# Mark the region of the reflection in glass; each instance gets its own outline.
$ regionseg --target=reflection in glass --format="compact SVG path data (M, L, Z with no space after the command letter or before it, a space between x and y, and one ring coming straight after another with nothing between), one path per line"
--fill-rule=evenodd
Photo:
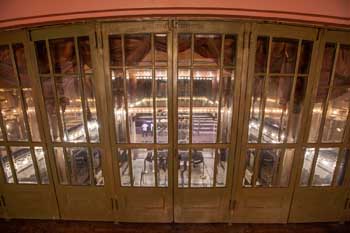
M36 41L35 43L36 55L36 59L38 67L39 73L42 74L46 74L50 73L48 56L47 53L46 41L42 40L40 41Z
M292 77L273 77L268 78L268 89L266 95L265 114L263 132L262 142L273 143L281 143L285 140L289 114L288 113L288 105L290 101L290 94L292 89L292 85L293 81Z
M153 150L143 149L131 149L132 161L133 182L133 186L150 187L155 187L155 181L154 152Z
M6 184L7 183L14 183L14 180L10 164L10 159L7 153L7 151L5 147L4 146L0 146L0 155L1 163Z
M59 179L60 184L68 184L68 172L66 168L66 162L63 149L62 147L55 147L54 150L56 165L57 174Z
M200 64L213 65L219 65L219 61L221 52L221 44L222 40L220 34L195 34L194 49L194 63L200 65Z
M311 41L304 40L302 41L300 59L299 64L299 68L298 73L301 74L308 74L309 72L311 59L313 47L313 42Z
M298 45L298 40L281 38L274 38L272 41L271 55L270 62L270 73L294 73L296 64Z
M77 43L78 41L78 46L80 62L80 72L86 73L90 73L93 71L92 68L92 63L91 54L89 37L87 36L82 36L84 37L79 37Z
M235 35L225 35L224 46L224 65L235 65L236 63L236 53L237 39Z
M23 87L31 87L31 83L27 68L25 53L23 44L17 43L19 44L16 44L12 45L14 56L15 61L18 74L20 82L20 85Z
M255 73L266 73L268 55L269 45L269 37L260 37L260 35L257 39L256 51L255 60Z
M315 153L315 149L313 148L306 148L305 152L304 153L304 158L302 170L300 180L299 182L300 186L308 186L311 172L313 162Z
M218 115L219 97L219 70L195 70L193 76L193 91L192 132L192 143L215 143L217 134Z
M154 37L155 56L155 65L158 66L166 66L167 64L168 57L167 48L167 34L155 34Z
M264 76L255 76L254 79L252 90L250 109L249 125L248 138L248 142L252 143L253 142L258 142L259 131L260 125L261 127L262 113L262 109L261 111L262 105L262 97L264 86Z
M187 66L191 65L191 34L179 34L178 37L178 65L181 66Z
M153 99L152 90L153 92L152 83L152 70L147 70L133 69L131 70L127 70L127 82L128 104L129 125L130 139L131 143L153 143L154 139L153 134L154 134L153 115Z
M294 96L294 101L290 114L290 124L288 132L288 142L296 142L297 137L299 133L302 120L302 113L304 106L304 101L306 93L307 83L307 78L305 77L297 77Z
M44 151L42 147L35 147L34 149L36 161L38 167L39 173L41 180L41 184L48 184L49 182L48 174L45 157Z
M214 179L213 180L214 172L215 154L215 150L213 149L192 149L191 152L191 162L190 160L191 168L191 187L213 187Z
M111 70L111 81L114 111L115 126L117 143L127 143L127 128L126 117L125 102L125 98L124 94L125 92L124 88L123 75L122 70Z
M28 136L27 131L25 126L24 115L22 110L22 106L20 94L18 89L0 89L0 104L3 123L6 129L7 137L8 141L28 141Z
M74 40L73 38L63 38L59 39L49 40L52 63L54 73L63 73L61 74L70 73L76 73L77 71L77 65Z
M350 90L349 88L333 87L330 97L328 101L328 106L324 126L322 138L322 142L341 142L342 140L345 129L347 118L349 111L350 97L349 99Z
M110 65L113 66L122 66L122 45L121 36L119 35L110 35L109 38L109 43L110 61Z
M224 187L226 186L227 174L228 166L228 162L229 150L227 149L221 148L219 149L218 150L218 155L217 161L218 159L217 167L216 181L216 187Z
M189 187L189 150L179 149L178 152L178 187L181 188Z
M281 150L282 149L264 149L260 151L259 160L259 165L257 173L256 186L267 187L278 186L278 171L280 166Z
M32 158L31 153L29 147L10 147L12 159L13 159L18 183L21 184L36 184L38 183Z
M77 77L69 76L64 76L62 77L55 77L56 81L57 91L59 102L61 117L62 124L64 132L64 137L65 141L72 142L86 142L86 137L84 127L84 123L82 106L81 99L80 100L81 95L79 87L79 80Z
M344 185L344 181L346 172L346 166L347 166L350 154L350 150L348 149L346 149L344 154L343 152L342 155L340 159L338 172L336 178L336 182L334 183L338 186L340 186Z
M255 149L248 149L246 154L245 165L245 170L243 180L243 186L246 187L252 187L253 183L253 179L255 163L255 160L257 156L258 151Z
M159 187L168 187L168 150L166 149L161 149L157 150L157 170L158 168L157 175L157 183Z
M4 84L6 83L7 84L6 87L15 87L17 84L15 76L14 69L12 62L10 49L8 45L1 45L0 48L0 76Z
M167 101L168 103L167 92L167 85L168 83L167 70L156 70L156 78L155 83L156 97L155 102L156 100L156 131L157 143L168 143L168 106Z
M31 134L32 141L37 142L41 140L40 137L39 128L36 114L34 100L32 90L31 88L23 88L22 90L25 103L26 112L30 130Z
M185 143L189 143L189 133L190 111L190 70L178 70L177 90L178 112L178 120L177 124L178 134L178 143L181 144Z
M94 182L96 186L103 186L104 184L104 178L102 170L102 150L99 148L93 148L92 153L93 172L94 174Z
M91 76L84 76L83 79L83 84L85 99L85 108L87 121L87 125L90 142L95 143L99 142L99 126L97 116L97 112L95 95L93 86L93 77Z
M120 185L123 186L131 186L130 175L129 162L130 158L129 157L129 153L127 149L118 149L118 161L120 180Z
M288 187L290 182L290 178L292 170L294 155L294 149L285 149L285 153L283 157L283 158L279 159L281 160L279 166L279 173L280 173L278 181L278 186L283 187Z
M317 162L316 162L314 175L312 181L312 185L315 186L331 186L335 169L337 162L338 155L339 149L337 148L320 148L319 151L317 158Z
M88 149L83 147L74 147L70 148L67 148L67 158L69 166L69 171L71 178L71 184L74 185L87 185L91 184L90 181L90 169L89 171L90 162Z
M151 42L151 35L149 34L129 34L125 35L125 56L126 66L142 66L151 65L152 63Z
M55 94L54 90L53 81L51 78L47 77L41 77L41 83L42 91L44 99L45 107L49 124L50 132L51 137L52 141L57 142L61 141L60 136L58 122L58 115L56 110L57 104L55 100Z
M228 143L230 142L231 134L232 120L233 106L233 102L234 80L234 70L223 69L222 82L222 91L221 95L220 124L220 131L219 142L224 143Z

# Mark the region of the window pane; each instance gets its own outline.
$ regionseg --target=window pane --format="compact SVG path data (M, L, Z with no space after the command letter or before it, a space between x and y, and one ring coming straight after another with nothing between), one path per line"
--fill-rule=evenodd
M281 151L280 149L264 149L260 151L258 173L257 175L256 186L268 187L277 186L278 178L278 169L280 165Z
M45 77L41 77L41 81L42 91L44 99L45 107L49 124L51 137L52 141L57 142L61 141L60 138L59 128L58 123L58 115L56 109L57 104L55 100L55 95L54 91L53 80L50 78Z
M215 143L217 135L218 114L219 96L219 70L195 70L193 77L193 106L192 129L192 143Z
M226 185L227 176L228 164L229 149L225 149L221 148L222 149L218 149L218 159L217 169L216 182L216 187L225 187Z
M300 186L308 186L309 182L312 165L314 159L315 149L313 148L308 148L305 150L304 157L304 158L302 170L300 180Z
M219 65L220 61L221 47L221 41L222 43L221 35L217 34L196 34L195 36L194 47L194 63L200 65L200 64L213 65Z
M224 69L223 72L222 79L222 83L221 104L220 115L221 113L220 120L220 133L219 142L224 143L229 143L231 138L232 116L233 111L234 79L234 70L230 70Z
M103 186L104 184L104 178L102 168L102 150L99 148L93 148L92 153L93 168L94 176L94 182L96 186Z
M15 76L14 69L11 58L11 54L9 46L5 45L1 45L0 48L0 76L2 80L3 85L2 83L1 87L7 87L5 88L13 87L17 86L17 84Z
M266 95L265 113L263 133L262 141L269 143L283 143L286 136L286 132L288 121L288 107L290 100L290 92L291 94L293 80L292 77L271 77L267 80L269 81L268 88Z
M36 41L35 43L36 53L36 57L38 68L40 74L46 74L50 73L47 49L46 45L46 41L42 40L40 41Z
M154 160L154 152L153 150L143 149L131 149L132 158L132 162L133 182L134 186L151 187L155 187L155 176L154 171L155 173Z
M178 187L180 188L184 188L189 186L189 150L178 149Z
M245 171L243 179L243 186L246 187L251 187L253 184L253 177L254 173L255 161L258 151L255 149L248 149L246 155L245 167Z
M293 73L295 72L295 68L297 56L298 46L298 40L290 39L278 38L274 38L272 41L271 55L270 64L270 73Z
M155 86L156 94L156 123L157 143L168 143L168 107L167 100L168 102L167 91L168 79L167 74L167 70L156 70L156 88Z
M189 143L189 133L190 111L190 70L179 70L178 73L177 89L178 113L178 120L177 124L178 128L178 143L181 144L185 143Z
M235 35L225 35L224 48L224 65L235 65L236 63L236 53L237 39Z
M90 179L90 169L89 171L90 162L89 153L87 148L79 147L75 147L71 148L67 148L67 158L69 166L71 178L71 181L72 185L89 185L91 184Z
M262 114L262 97L264 86L264 76L256 76L253 83L252 90L251 100L250 113L249 123L248 140L251 143L258 142L259 130L261 126Z
M62 147L55 147L54 150L55 155L56 167L60 184L69 184L68 177L66 166L66 162L63 149Z
M5 177L5 182L8 183L14 183L14 180L10 164L10 159L7 153L6 147L0 146L0 151L1 163L2 167Z
M129 162L128 164L129 158L129 153L127 149L119 149L118 152L118 161L120 176L120 185L123 186L131 186L130 175Z
M60 108L62 125L64 130L65 135L65 141L72 142L86 142L86 137L84 127L83 113L81 99L81 95L79 87L79 79L74 76L64 76L62 77L55 77L56 81L58 99Z
M40 175L41 180L41 184L49 184L48 172L47 170L45 156L44 151L42 147L34 147L35 155L36 160Z
M337 161L339 149L337 148L320 148L319 151L316 164L315 167L315 171L312 183L313 186L331 186L333 178L333 176Z
M213 187L213 183L215 155L215 150L213 149L192 149L191 152L191 187Z
M286 149L283 158L279 159L281 160L280 163L279 167L280 173L278 186L283 187L288 187L290 182L290 178L293 164L294 153L294 149Z
M36 184L38 183L33 162L31 155L31 151L30 151L29 147L10 147L11 153L11 155L13 159L16 173L18 182L20 184Z
M6 129L7 133L7 137L9 141L27 141L28 139L27 131L25 125L24 116L22 110L21 100L20 95L18 89L0 89L0 101L1 112L3 120L3 123Z
M337 186L341 186L344 185L344 181L346 172L346 166L347 166L350 154L350 150L348 148L342 156L341 155L341 160L340 160L338 173L336 179L336 184Z
M189 66L191 63L191 34L179 34L178 39L178 65L181 66Z
M119 35L113 35L109 36L109 43L110 61L110 65L113 66L122 66L122 47L121 36Z
M168 149L160 149L162 150L157 150L157 169L158 167L157 176L157 182L159 187L168 187Z
M135 34L131 35L125 35L125 55L126 65L129 66L139 66L152 65L151 41L151 35L149 34Z
M257 40L256 50L255 65L255 73L265 73L266 71L268 55L269 45L269 37L258 37Z
M127 80L128 102L129 125L130 139L131 143L154 143L153 132L153 105L152 70L127 70Z
M35 106L32 89L30 88L23 88L22 90L25 101L27 118L28 118L29 127L31 132L32 141L39 142L37 141L41 141L38 123L36 113Z
M155 58L155 65L160 66L166 66L167 64L168 56L167 49L167 34L155 34L154 36Z
M323 133L322 138L322 142L340 142L342 141L345 128L348 114L349 110L350 99L349 97L350 93L350 89L346 88L338 87L333 87L328 103L327 113L324 125Z
M23 44L21 44L17 43L19 44L15 44L11 47L13 47L14 56L18 73L20 80L21 86L24 87L31 87L31 81L28 73L26 61L25 53Z
M307 85L307 81L308 81L306 77L297 77L294 96L294 101L290 114L290 123L288 135L288 142L296 142L298 134L299 134L300 128L302 121L302 112L304 108L304 102L306 93Z
M308 74L309 72L311 59L313 46L313 42L311 41L309 41L303 40L302 43L299 65L299 69L298 73L301 74Z
M97 112L95 94L94 90L93 77L91 76L84 76L83 78L83 82L85 98L85 108L87 121L88 133L90 138L90 142L95 143L99 142L99 125L97 116Z
M111 73L111 81L114 110L115 127L116 133L117 138L116 136L117 143L127 143L127 129L125 103L124 88L123 75L122 70L112 70Z
M63 39L59 39L49 40L51 56L52 58L52 63L53 69L55 73L76 73L77 71L77 62L76 58L75 49L74 39L72 38L61 38Z
M93 72L92 65L91 52L90 47L90 43L88 35L83 37L79 37L78 40L78 46L80 62L80 72L87 73L89 73Z

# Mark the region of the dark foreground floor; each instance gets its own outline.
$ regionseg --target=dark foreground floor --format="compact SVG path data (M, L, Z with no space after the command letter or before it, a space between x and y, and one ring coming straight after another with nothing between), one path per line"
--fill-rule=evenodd
M0 219L0 232L3 233L72 233L169 233L250 233L330 233L350 233L350 224L324 224L326 223L314 224L236 224L230 226L226 224L137 224L123 223L119 224L95 222L60 221L49 221L27 220L12 220L7 222Z

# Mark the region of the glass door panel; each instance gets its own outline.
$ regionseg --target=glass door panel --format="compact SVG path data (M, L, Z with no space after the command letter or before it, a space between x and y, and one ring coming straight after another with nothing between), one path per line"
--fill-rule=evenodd
M284 26L282 27L265 24L253 26L251 37L252 43L249 49L249 61L247 79L240 96L246 96L246 100L241 101L241 106L246 112L245 117L241 119L242 135L237 142L242 144L238 151L241 157L238 169L236 185L233 194L235 206L232 217L232 222L287 222L290 203L292 199L293 186L296 173L295 164L296 158L301 149L298 143L302 140L303 117L305 117L305 103L311 90L310 80L311 72L309 67L313 64L315 42L317 34L315 30L303 30L299 35L291 31L301 31L301 28Z
M97 66L97 57L95 49L96 40L93 26L86 25L81 27L77 26L37 30L32 31L33 44L37 67L36 76L42 93L41 106L49 148L51 166L55 172L54 177L56 184L56 191L62 219L97 220L107 220L112 219L112 210L109 197L110 187L108 181L106 166L108 162L108 153L105 145L107 137L102 124L103 118L99 104L104 97L101 91L104 85L96 81L100 71Z
M303 146L303 155L301 159L299 181L297 184L291 209L290 218L290 222L305 222L338 221L343 220L345 215L349 213L347 197L348 190L347 185L347 170L349 134L349 90L350 71L348 67L350 66L350 54L349 35L335 32L326 32L323 43L320 43L320 59L317 68L317 74L314 86L314 90L309 113L309 120L305 134L305 142Z
M24 31L17 31L10 33L5 33L1 34L0 45L0 124L1 131L0 136L0 173L2 192L2 210L5 218L22 218L57 219L59 216L51 174L48 168L48 157L45 144L43 140L43 130L37 125L40 120L40 115L38 110L35 80L31 71L28 67L30 66L30 55L26 35ZM40 201L41 205L37 205Z
M227 221L229 214L229 207L231 187L231 174L234 158L234 143L236 132L234 123L237 118L238 102L238 90L240 78L238 76L238 67L240 63L243 25L231 23L220 22L220 30L216 22L203 22L179 21L174 37L176 58L175 63L177 68L175 72L178 76L174 79L176 107L175 112L177 128L175 135L176 164L174 171L175 182L174 203L175 222L222 222Z
M114 201L117 206L115 221L150 222L171 222L173 218L172 197L172 181L170 172L172 168L172 119L170 106L171 98L172 63L170 50L172 46L172 38L168 28L168 22L163 21L141 22L103 24L103 39L105 46L104 51L105 67L108 95L108 105L110 121L110 125L114 125L111 135L113 156L113 166L116 191Z

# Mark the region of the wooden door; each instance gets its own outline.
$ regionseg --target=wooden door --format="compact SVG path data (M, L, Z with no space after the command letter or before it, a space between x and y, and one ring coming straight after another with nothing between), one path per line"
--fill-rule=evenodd
M116 208L115 220L123 222L171 222L173 218L173 181L172 177L173 155L173 119L171 103L172 97L172 57L171 53L172 45L172 34L170 30L168 21L150 21L146 22L123 22L102 24L105 77L108 99L107 103L111 136L111 142L115 188L114 201Z
M32 56L35 57L34 63L36 84L41 94L40 103L43 119L42 123L45 128L45 134L49 155L61 217L63 219L92 220L111 220L113 215L113 206L110 198L112 189L111 182L112 177L107 165L111 164L109 151L108 127L105 123L105 94L103 82L103 76L101 76L101 59L96 51L97 43L94 25L84 24L68 25L43 29L32 30L30 34L32 42Z
M236 151L240 158L235 167L235 180L232 200L234 204L231 217L231 222L262 223L283 223L287 222L293 192L295 176L297 171L295 162L300 155L301 147L300 143L305 125L304 119L307 108L307 102L311 93L312 71L313 64L316 58L315 53L317 42L317 30L315 29L282 25L254 24L252 28L247 30L245 52L249 51L249 57L243 62L248 63L248 71L241 73L243 77L241 99L241 111L237 144L240 145Z
M39 122L41 122L41 117L37 102L38 98L35 82L31 68L31 58L27 35L24 31L14 31L16 32L1 33L0 38L0 106L1 111L0 118L0 175L1 199L0 216L8 218L58 219L59 215L52 177L48 157L43 130Z
M237 122L239 111L239 96L241 76L243 37L243 24L238 22L192 21L179 20L174 23L174 45L173 50L174 58L173 101L175 121L174 129L174 157L175 161L173 175L174 179L174 222L224 222L228 220L229 213L233 165L236 159L234 154L236 137Z
M347 197L349 190L349 139L350 75L350 34L344 32L326 31L322 31L318 57L317 70L315 77L312 100L308 112L308 124L305 131L304 139L302 145L302 154L298 163L299 172L292 203L289 221L294 222L342 221L349 212L349 205Z

